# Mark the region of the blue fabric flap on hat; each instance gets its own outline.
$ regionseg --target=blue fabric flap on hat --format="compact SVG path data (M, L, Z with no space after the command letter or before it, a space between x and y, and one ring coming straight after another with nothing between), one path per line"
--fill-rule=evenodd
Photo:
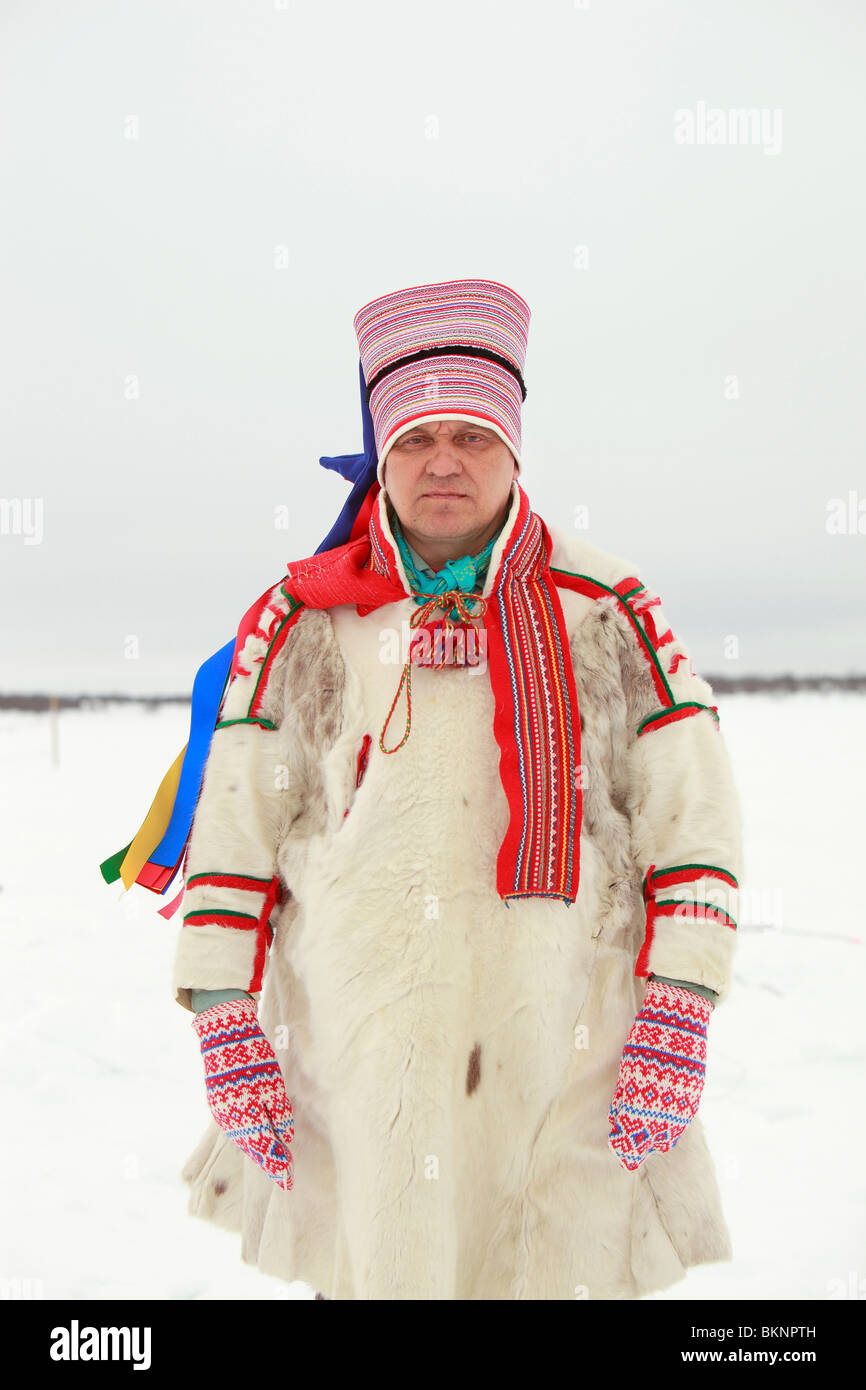
M334 525L315 553L335 548L348 542L355 521L372 484L376 481L378 462L373 423L367 400L363 364L359 360L359 370L364 451L362 453L320 457L319 462L322 466L338 473L355 484Z

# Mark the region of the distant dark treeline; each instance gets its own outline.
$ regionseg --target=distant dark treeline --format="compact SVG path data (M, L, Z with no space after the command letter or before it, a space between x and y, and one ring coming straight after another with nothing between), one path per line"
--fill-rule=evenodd
M837 690L866 693L866 675L828 676L810 676L780 675L774 676L746 675L736 677L705 675L715 694L740 693L794 693L808 691L827 692ZM109 704L140 704L154 708L168 704L190 705L189 695L151 695L103 694L61 695L53 696L46 694L0 694L0 709L13 709L46 712L53 708L87 708Z

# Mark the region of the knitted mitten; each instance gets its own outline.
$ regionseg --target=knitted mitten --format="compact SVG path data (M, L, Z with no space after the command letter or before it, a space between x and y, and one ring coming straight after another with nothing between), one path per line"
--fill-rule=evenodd
M610 1108L608 1145L625 1168L633 1172L651 1151L665 1152L674 1147L697 1111L705 1079L707 1025L714 1005L695 991L649 979L641 1006L623 1049L618 1082Z
M277 1059L259 1024L255 1000L244 998L213 1005L197 1014L191 1025L199 1037L204 1064L208 1105L215 1121L244 1154L250 1157L280 1186L289 1191L293 1186L293 1161L289 1146L294 1136L293 1113Z

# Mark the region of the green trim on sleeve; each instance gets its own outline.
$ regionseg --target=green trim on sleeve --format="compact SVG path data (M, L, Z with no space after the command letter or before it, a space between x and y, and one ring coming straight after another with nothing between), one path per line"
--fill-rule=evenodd
M721 866L702 863L686 863L669 866L657 867L653 875L654 879L673 873L694 869L703 869L716 871L717 874L723 874L733 879L735 887L739 887L738 881L733 873Z
M719 714L711 706L695 701L685 701L683 702L676 702L670 706L654 712L641 721L636 730L636 736L646 726L654 721L667 717L674 711L689 708L708 711L719 724Z
M183 922L193 918L218 915L222 917L227 917L246 920L256 923L260 919L252 914L241 912L236 910L217 907L208 909L194 909L184 914Z
M273 722L261 717L246 717L220 721L215 726L215 730L238 724L249 724L258 725L266 729L272 730L276 730L277 726Z
M249 882L257 882L269 887L273 877L267 878L237 873L225 870L215 870L208 872L200 872L187 878L186 883L187 888L191 887L197 880L204 879L211 880L216 877L234 877L243 879ZM229 888L233 891L245 891L236 889L231 885L213 885L216 886Z

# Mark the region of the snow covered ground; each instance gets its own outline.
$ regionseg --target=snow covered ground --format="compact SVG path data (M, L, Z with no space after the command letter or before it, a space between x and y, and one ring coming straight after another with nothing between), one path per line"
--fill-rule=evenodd
M187 739L188 709L132 705L61 712L58 721L59 763L52 762L49 716L0 712L0 759L4 790L0 820L0 922L3 946L1 1071L4 1120L0 1292L32 1289L46 1298L310 1298L312 1289L267 1277L240 1262L240 1237L186 1215L187 1190L179 1171L208 1122L197 1039L168 989L179 918L163 920L156 912L168 899L103 883L97 864L132 838L162 776ZM866 698L847 694L718 697L721 726L733 758L745 814L747 857L733 991L710 1023L707 1081L700 1110L716 1165L734 1246L734 1261L695 1268L681 1283L655 1297L669 1299L820 1299L866 1295L866 1178L864 1174L866 1026L865 895L859 880L866 852L860 796L866 781Z

